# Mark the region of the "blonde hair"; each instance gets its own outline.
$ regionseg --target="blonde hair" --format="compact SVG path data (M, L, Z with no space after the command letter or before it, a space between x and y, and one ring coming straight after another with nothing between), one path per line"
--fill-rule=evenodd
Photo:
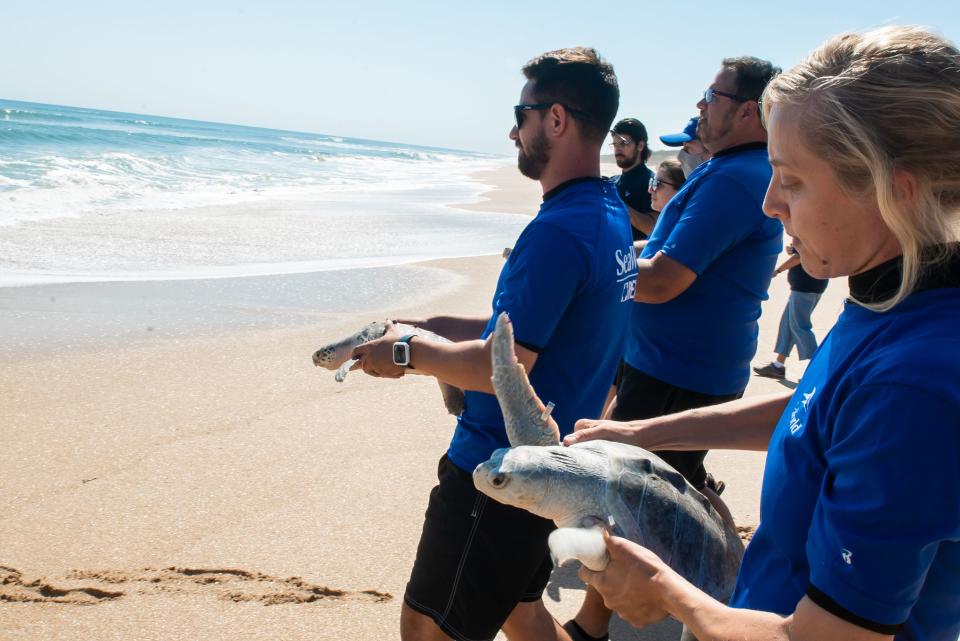
M876 198L882 219L900 245L903 257L902 278L899 289L890 299L868 306L877 311L888 311L912 292L924 270L949 256L949 243L958 239L957 219L960 208L960 52L952 43L921 27L885 27L860 34L849 33L836 36L809 54L801 64L771 80L761 100L765 119L773 105L797 105L807 146L832 166L842 189L855 196ZM917 182L917 195L912 207L905 207L895 188L894 177L898 170L911 174Z

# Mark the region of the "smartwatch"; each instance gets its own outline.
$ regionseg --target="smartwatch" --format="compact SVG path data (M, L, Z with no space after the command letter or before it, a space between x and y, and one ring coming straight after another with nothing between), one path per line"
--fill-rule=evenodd
M409 334L402 337L393 344L393 361L395 365L413 369L413 367L410 363L410 342L417 334Z

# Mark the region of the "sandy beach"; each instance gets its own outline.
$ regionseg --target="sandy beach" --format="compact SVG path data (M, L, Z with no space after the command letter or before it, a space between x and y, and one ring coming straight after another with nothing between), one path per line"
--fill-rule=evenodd
M503 260L498 256L434 261L396 268L196 282L96 283L0 289L0 406L4 420L0 467L0 634L4 639L93 640L201 639L366 640L398 638L399 609L437 465L456 422L446 415L434 380L413 376L389 382L354 374L341 384L309 362L318 345L352 332L365 323L383 317L489 313L489 299ZM757 525L763 454L715 451L706 466L728 485L724 496L740 526ZM540 200L537 185L508 168L476 176L494 187L477 203L455 207L485 211L534 213ZM544 598L561 621L575 613L584 591L573 569L556 570ZM369 290L361 311L340 309L322 296L328 278L351 278L388 287ZM761 317L758 361L769 356L788 289L785 275L775 279ZM813 316L820 339L838 316L847 283L834 280ZM680 626L669 621L640 632L618 623L612 639L674 639ZM747 396L785 389L792 384L753 377ZM791 357L787 373L794 382L803 368Z

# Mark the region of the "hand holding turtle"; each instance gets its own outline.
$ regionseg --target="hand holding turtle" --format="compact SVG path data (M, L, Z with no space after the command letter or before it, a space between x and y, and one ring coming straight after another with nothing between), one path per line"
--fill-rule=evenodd
M400 378L405 374L406 368L396 365L393 360L393 344L401 338L400 334L395 325L392 321L387 321L386 330L382 337L360 345L352 351L351 358L358 359L360 365L365 373L371 376L389 378Z
M610 558L608 565L603 571L596 572L583 567L579 571L580 578L595 588L602 596L607 607L615 611L632 625L639 628L666 618L670 613L662 606L665 597L660 583L664 580L672 580L681 578L651 551L626 539L612 536L604 530L604 538Z
M563 440L563 445L568 446L581 442L593 440L602 440L620 442L638 446L636 430L630 423L608 420L580 419L575 423L574 432L566 436Z

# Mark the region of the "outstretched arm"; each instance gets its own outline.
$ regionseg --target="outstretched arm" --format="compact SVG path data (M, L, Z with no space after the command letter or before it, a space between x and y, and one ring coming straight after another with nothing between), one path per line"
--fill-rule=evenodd
M799 603L795 612L786 617L764 612L731 608L717 601L688 582L659 559L653 552L622 538L608 536L607 543L611 561L603 572L595 572L582 568L580 577L599 591L606 605L636 627L642 627L671 615L680 621L701 641L736 639L744 641L819 641L823 639L844 639L850 641L889 641L892 636L874 632L848 622L830 613L805 596Z
M591 440L609 440L629 443L651 451L672 450L736 449L766 451L772 433L791 396L791 391L739 400L650 419L627 422L582 419L576 423L574 433L564 438L564 445Z
M396 322L415 326L427 330L444 337L451 341L456 342L479 339L489 320L490 316L480 317L448 315L440 315L421 319L397 319Z
M491 341L478 339L449 343L442 343L414 338L410 343L411 366L420 374L431 375L444 382L462 389L493 393L490 379L492 374L491 355ZM401 336L391 323L382 338L361 345L354 349L352 357L359 359L364 372L373 376L397 379L406 373L406 368L393 364L393 345ZM537 353L527 349L520 345L515 345L514 349L520 363L530 372L537 359ZM435 331L431 326L430 331Z

